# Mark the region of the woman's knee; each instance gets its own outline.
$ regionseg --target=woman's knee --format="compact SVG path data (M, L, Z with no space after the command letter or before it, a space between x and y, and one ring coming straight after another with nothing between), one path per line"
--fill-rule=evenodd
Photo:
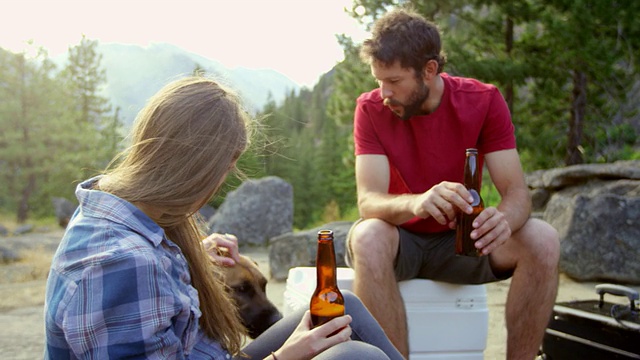
M370 344L359 341L347 341L333 346L320 354L313 359L350 360L356 359L379 360L386 360L390 358L380 349Z
M365 309L365 308L361 301L354 293L349 290L341 290L345 303L345 308L348 309L350 314L354 312L359 312L360 309Z

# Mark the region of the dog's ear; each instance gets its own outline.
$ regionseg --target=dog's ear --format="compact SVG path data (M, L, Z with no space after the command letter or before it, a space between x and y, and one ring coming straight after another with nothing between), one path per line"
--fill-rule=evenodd
M224 267L214 261L215 260L210 259L210 268L212 273L216 276L222 279L224 279L226 275L225 276L225 271Z

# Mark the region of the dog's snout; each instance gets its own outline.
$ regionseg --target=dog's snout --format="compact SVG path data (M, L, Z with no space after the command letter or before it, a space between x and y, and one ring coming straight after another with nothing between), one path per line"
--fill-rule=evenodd
M264 310L251 319L243 319L248 322L246 325L249 331L249 335L251 338L255 338L261 334L278 321L284 317L277 308L271 307Z
M273 313L269 316L268 323L270 323L270 325L272 325L278 321L282 319L283 315L278 311L277 311Z
M241 256L241 260L238 265L225 269L228 273L225 280L238 309L243 323L246 327L251 338L255 338L261 334L276 322L280 320L283 316L274 304L267 298L266 291L267 279L260 273L255 262L245 256Z

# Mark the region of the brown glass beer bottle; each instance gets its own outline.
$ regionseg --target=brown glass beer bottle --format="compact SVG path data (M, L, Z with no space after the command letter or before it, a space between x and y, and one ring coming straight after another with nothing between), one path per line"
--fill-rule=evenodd
M318 243L316 260L317 284L315 291L310 300L310 310L312 322L315 327L323 324L336 317L344 315L344 298L337 285L337 274L335 254L333 242L333 231L329 230L320 230L318 233Z
M466 150L466 158L464 170L464 184L473 197L473 203L471 204L473 211L470 215L460 211L458 214L456 232L456 241L455 250L457 255L472 256L476 257L481 256L481 252L474 246L475 240L471 239L470 234L473 229L472 223L484 208L483 200L480 194L480 173L477 149L471 148Z

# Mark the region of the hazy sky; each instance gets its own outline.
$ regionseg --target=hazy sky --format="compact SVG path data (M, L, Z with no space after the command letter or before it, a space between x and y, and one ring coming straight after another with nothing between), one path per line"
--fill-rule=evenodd
M344 57L335 35L345 33L358 42L367 36L363 27L345 13L343 8L352 4L351 0L118 0L0 0L0 47L14 51L23 51L28 40L48 49L51 56L62 53L70 46L78 44L83 34L102 43L120 43L145 45L158 42L164 42L221 62L228 67L270 68L282 73L302 85L311 86L316 83L320 75L328 71Z

